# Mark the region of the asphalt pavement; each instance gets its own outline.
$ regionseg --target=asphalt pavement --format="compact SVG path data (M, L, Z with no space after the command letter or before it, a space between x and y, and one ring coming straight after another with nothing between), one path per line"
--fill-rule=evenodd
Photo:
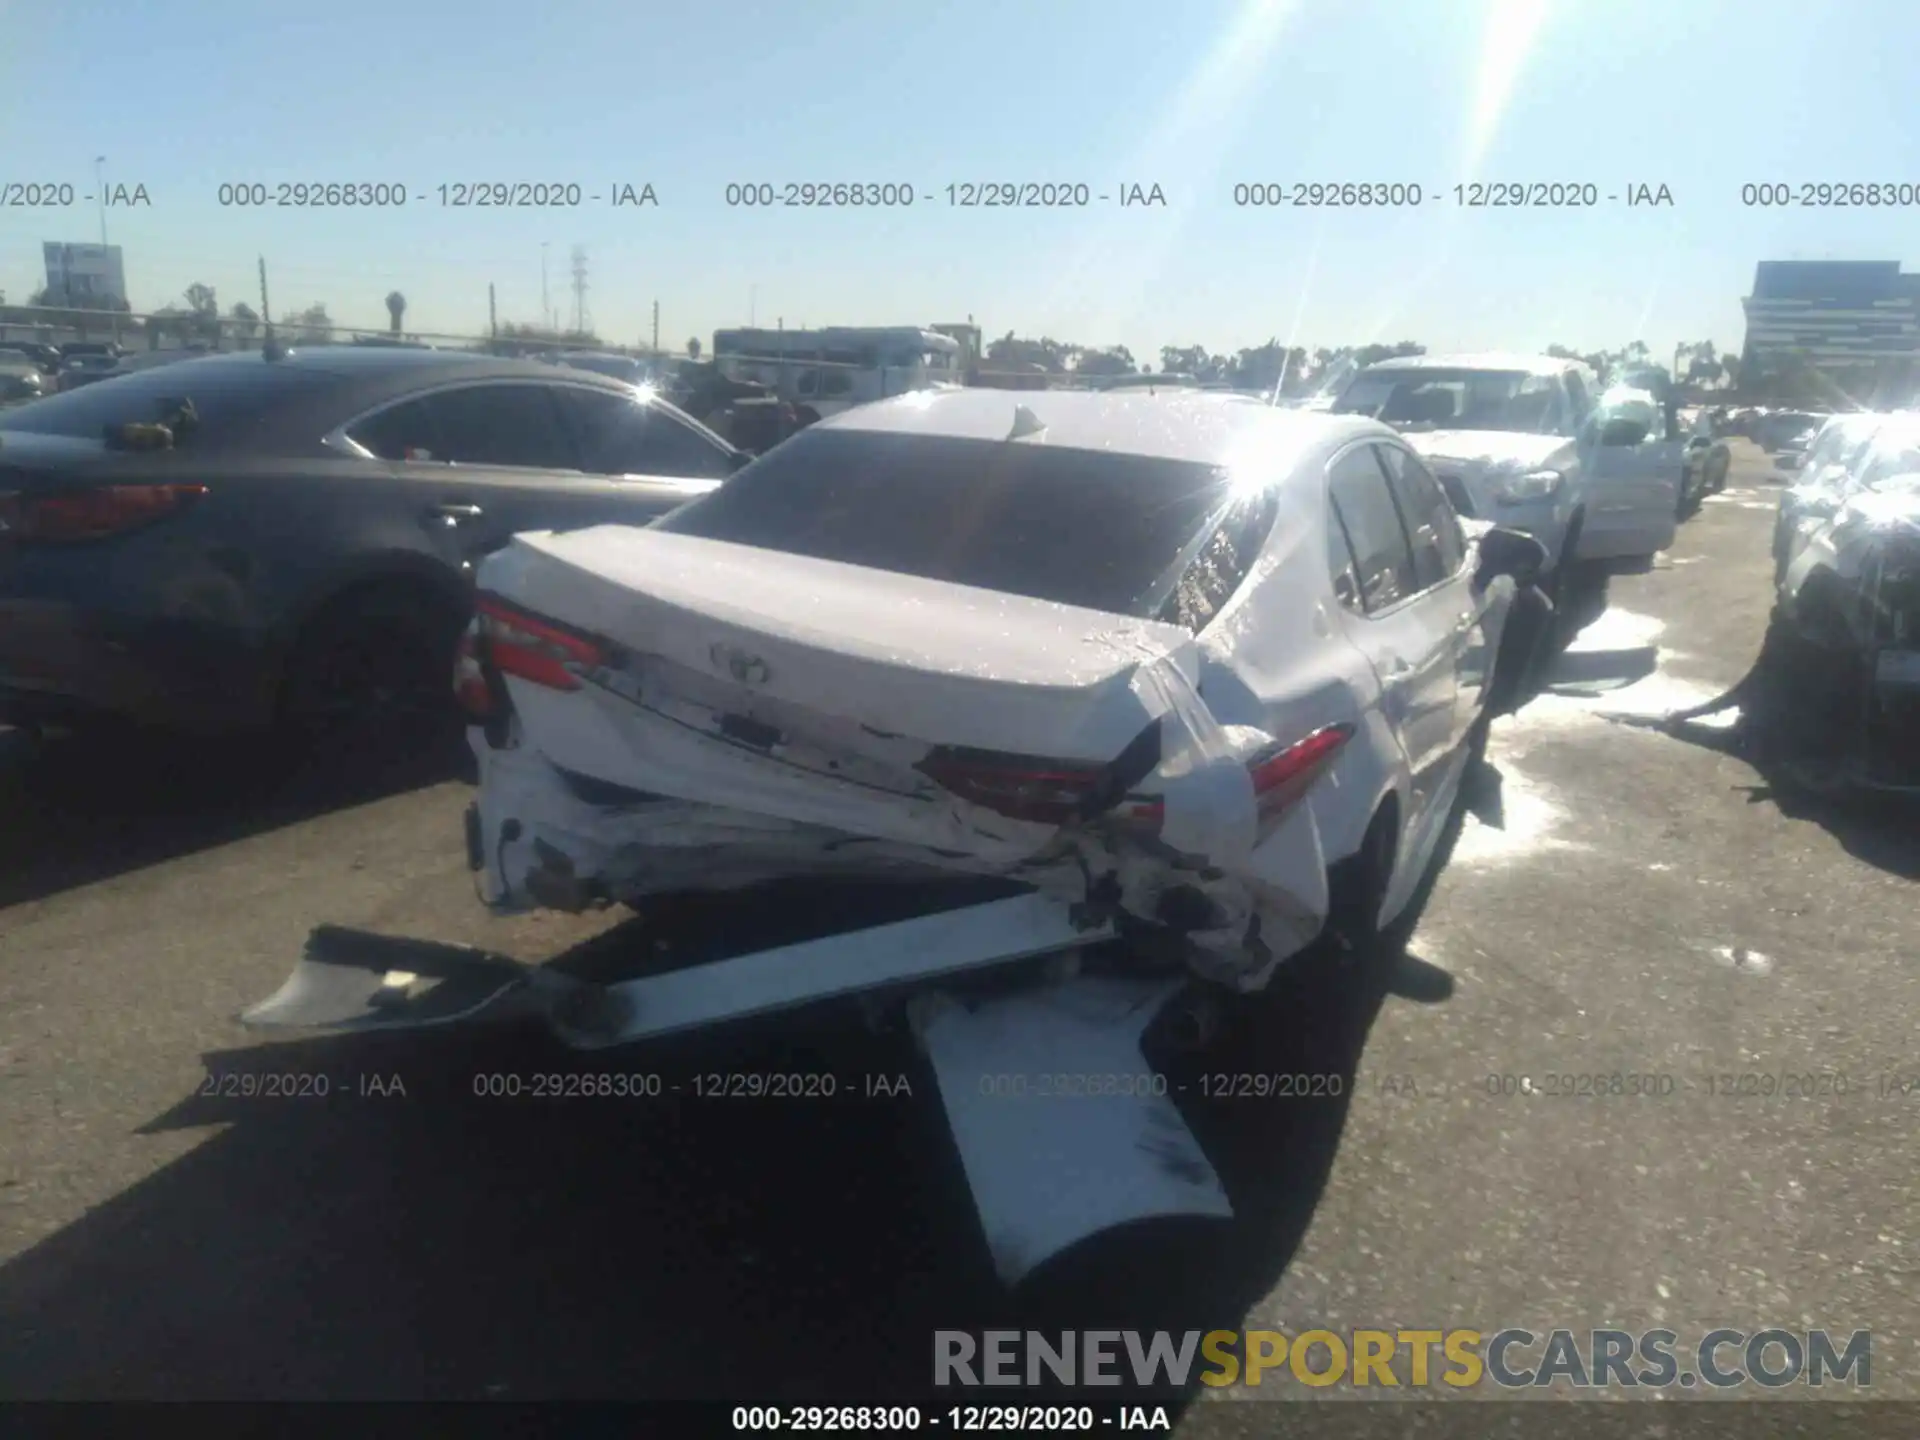
M581 1071L588 1063L519 1033L259 1044L232 1017L279 986L311 925L331 921L603 967L663 935L661 919L486 918L463 865L460 779L424 774L369 782L369 793L266 773L251 757L158 743L67 742L0 761L0 1395L53 1398L877 1397L925 1388L932 1333L1029 1315L993 1282L929 1076L906 1042L836 1017L621 1054L611 1068L635 1074L832 1069L843 1081L833 1101L485 1097L486 1077ZM1920 1398L1920 1227L1911 1201L1920 1097L1892 1098L1888 1078L1920 1075L1920 843L1913 820L1790 799L1705 725L1687 740L1620 721L1709 698L1742 677L1765 627L1774 481L1756 449L1737 441L1734 473L1651 574L1614 581L1610 607L1559 666L1554 690L1494 729L1499 804L1466 821L1405 956L1359 1002L1325 979L1283 986L1234 1066L1348 1075L1343 1100L1222 1102L1193 1117L1233 1194L1239 1218L1221 1233L1116 1237L1047 1278L1043 1310L1085 1327L1407 1328L1872 1329L1877 1397ZM1556 1077L1618 1074L1655 1093L1561 1095Z

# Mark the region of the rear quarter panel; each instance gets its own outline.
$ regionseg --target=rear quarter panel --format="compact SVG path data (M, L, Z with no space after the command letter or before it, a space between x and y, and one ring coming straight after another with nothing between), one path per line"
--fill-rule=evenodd
M1203 698L1222 724L1243 724L1267 730L1281 740L1298 739L1328 724L1352 723L1358 732L1309 800L1328 863L1356 853L1371 815L1388 792L1399 794L1404 816L1411 775L1407 757L1380 709L1380 684L1364 654L1349 639L1332 592L1325 551L1325 496L1293 497L1281 509L1263 555L1248 580L1201 634Z

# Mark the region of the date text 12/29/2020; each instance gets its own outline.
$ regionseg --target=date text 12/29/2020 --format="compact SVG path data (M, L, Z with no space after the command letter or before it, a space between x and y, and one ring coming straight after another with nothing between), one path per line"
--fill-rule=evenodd
M612 181L584 185L576 181L484 180L445 182L418 188L400 180L323 180L282 182L237 181L218 184L215 203L223 209L393 210L415 205L443 209L578 209L590 206L617 208L658 208L661 201L653 185L644 181Z
M911 1078L903 1072L845 1074L804 1071L734 1071L667 1075L656 1072L566 1071L546 1072L476 1072L471 1081L471 1094L480 1098L541 1101L588 1099L612 1100L833 1101L913 1098Z
M373 1099L406 1098L408 1093L403 1078L396 1072L350 1072L339 1074L300 1071L272 1072L207 1070L196 1092L198 1098L230 1100L325 1100L333 1098Z
M1532 182L1486 181L1435 187L1413 182L1356 181L1287 182L1274 180L1236 183L1230 197L1236 208L1399 209L1444 205L1468 209L1593 209L1605 204L1636 208L1670 208L1675 204L1671 188L1662 183Z
M730 209L907 209L918 205L965 209L1084 209L1097 205L1125 208L1168 209L1168 196L1161 184L1148 182L990 181L956 182L928 190L908 181L744 181L725 184L722 201Z
M1172 1432L1172 1416L1165 1405L1005 1405L962 1405L924 1412L920 1406L844 1405L778 1405L733 1407L731 1419L733 1431L913 1433L918 1432L1005 1432L1071 1434L1110 1433L1114 1431Z

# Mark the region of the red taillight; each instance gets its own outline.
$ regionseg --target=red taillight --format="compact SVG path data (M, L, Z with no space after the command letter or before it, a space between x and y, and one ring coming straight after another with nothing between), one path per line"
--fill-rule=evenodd
M209 493L203 484L172 484L116 485L38 495L13 495L4 516L10 536L21 542L68 543L110 538L175 514Z
M511 675L548 688L570 691L582 688L578 670L603 666L606 656L599 644L513 607L493 597L482 596L477 602L480 630L485 641L485 657L504 675Z
M1320 779L1354 733L1353 725L1337 724L1323 728L1290 745L1278 745L1260 753L1248 762L1258 813L1264 819L1270 819L1292 808ZM1136 801L1121 809L1121 818L1133 827L1157 831L1164 818L1164 805L1158 800Z
M943 787L963 799L1014 819L1059 825L1083 816L1110 780L1103 770L1052 766L1042 762L1028 764L956 757L938 753L921 762L918 768Z
M1339 723L1316 731L1300 741L1256 757L1249 765L1258 806L1263 815L1278 814L1290 808L1319 780L1354 733L1354 726Z

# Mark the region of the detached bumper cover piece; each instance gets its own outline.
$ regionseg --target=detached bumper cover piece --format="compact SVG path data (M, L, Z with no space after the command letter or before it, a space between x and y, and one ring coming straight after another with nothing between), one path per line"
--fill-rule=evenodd
M1168 1095L1157 1093L1140 1047L1142 1034L1177 990L1180 982L1082 976L970 1008L937 993L916 997L908 1012L916 1035L931 1061L996 1271L1011 1286L1075 1243L1123 1224L1172 1216L1229 1219L1233 1211L1216 1173ZM1043 1082L1060 1067L1068 1055L1075 1074L1115 1077L1114 1094L1053 1093Z
M392 937L332 926L316 928L294 973L275 995L240 1016L249 1027L352 1031L430 1028L463 1021L538 1018L567 1046L588 1051L716 1025L890 986L915 984L1012 963L1111 938L1107 926L1078 924L1068 909L1038 896L1020 896L607 984L589 982L468 947Z
M931 1064L996 1271L1011 1286L1065 1249L1119 1225L1154 1218L1230 1219L1232 1208L1211 1164L1141 1053L1141 1035L1185 984L1179 979L1074 974L1075 947L1108 937L1109 931L1076 925L1067 910L1037 895L984 904L609 985L594 984L476 950L325 926L312 933L304 959L278 994L240 1017L249 1026L359 1031L433 1028L465 1021L538 1018L564 1045L590 1051L746 1018L884 985L924 981L1042 956L1066 975L973 1004L925 989L908 1001L908 1022ZM1118 1094L1052 1094L1043 1081L1064 1065L1075 1073L1137 1077Z

